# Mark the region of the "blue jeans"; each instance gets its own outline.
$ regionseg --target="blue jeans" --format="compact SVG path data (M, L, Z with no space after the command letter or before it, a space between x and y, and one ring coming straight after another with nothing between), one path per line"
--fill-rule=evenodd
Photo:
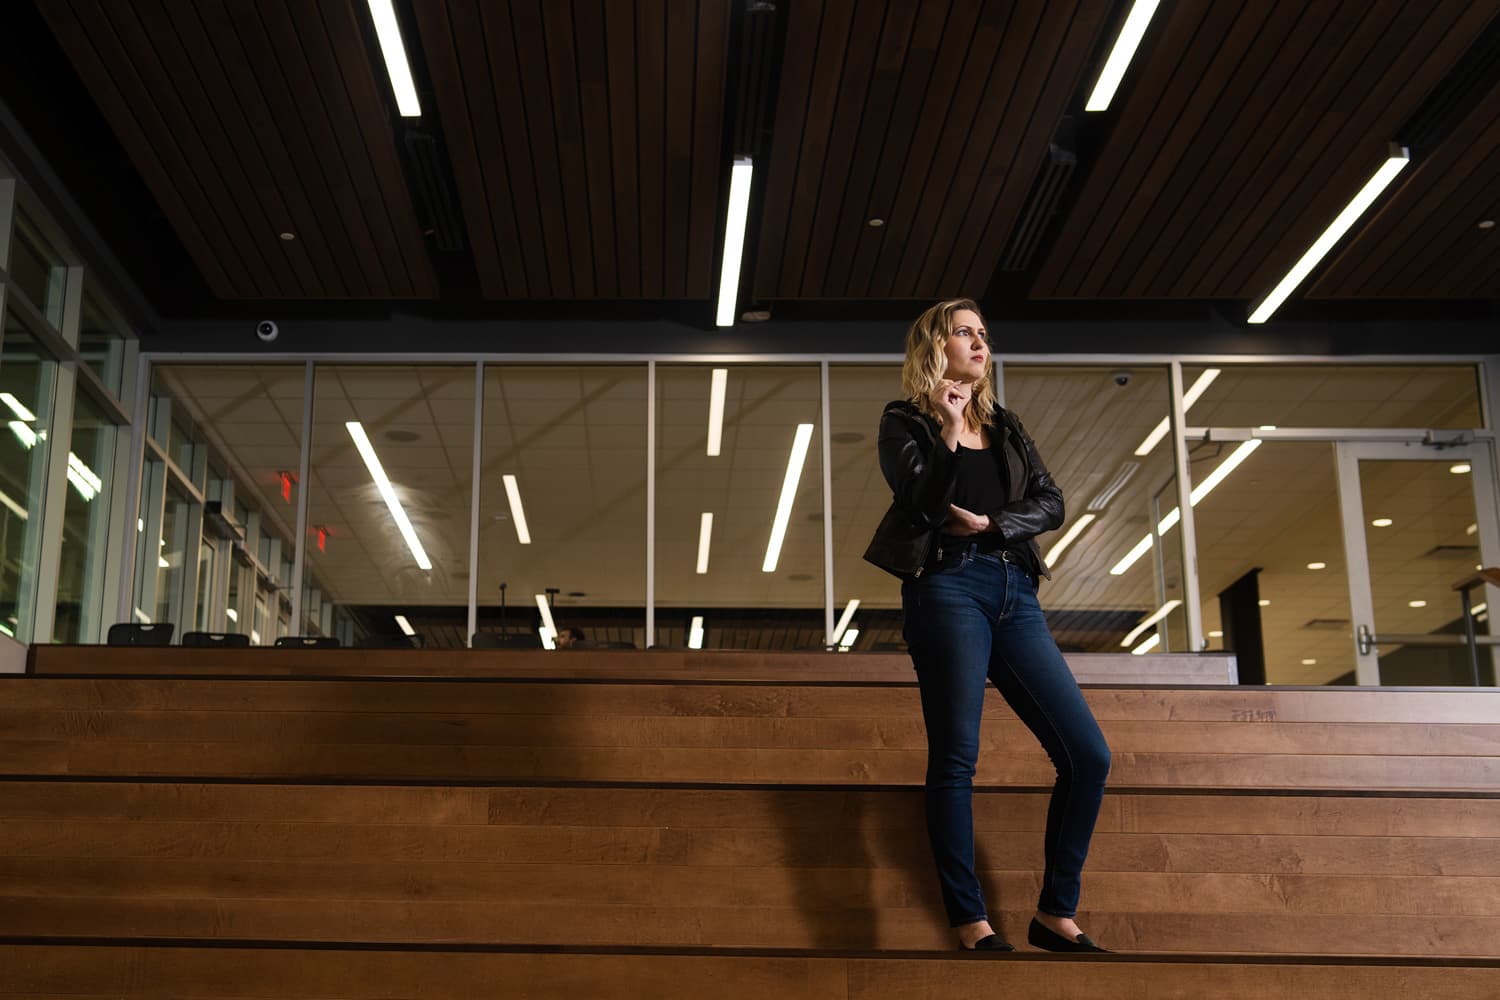
M972 793L986 678L993 682L1017 716L1036 736L1058 770L1045 825L1045 870L1037 909L1063 918L1076 915L1082 871L1112 758L1102 734L1046 624L1030 571L995 554L978 553L971 543L959 564L904 583L902 590L906 638L917 673L928 742L925 803L929 837L951 926L988 919L981 889L975 873Z

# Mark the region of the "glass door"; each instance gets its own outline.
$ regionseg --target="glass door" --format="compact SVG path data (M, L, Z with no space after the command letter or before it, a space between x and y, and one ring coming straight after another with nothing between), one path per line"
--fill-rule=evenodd
M1363 685L1438 686L1495 685L1500 677L1500 652L1492 635L1490 610L1500 591L1493 581L1486 582L1485 569L1500 565L1493 464L1486 444L1439 445L1416 443L1339 442L1337 448L1339 494L1349 583L1357 683Z

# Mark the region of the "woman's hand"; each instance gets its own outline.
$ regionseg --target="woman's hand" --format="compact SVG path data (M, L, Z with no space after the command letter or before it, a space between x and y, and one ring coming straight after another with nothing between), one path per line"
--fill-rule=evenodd
M971 384L945 379L939 381L928 397L942 418L942 438L950 450L956 450L959 438L965 426L965 409L968 404L972 390Z
M992 523L988 515L976 514L950 503L949 514L944 524L943 530L946 534L957 537L961 537L979 534L990 530Z

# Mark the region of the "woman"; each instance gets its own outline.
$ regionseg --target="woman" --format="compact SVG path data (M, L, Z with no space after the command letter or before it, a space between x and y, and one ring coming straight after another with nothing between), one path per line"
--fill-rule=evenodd
M1110 764L1110 750L1050 632L1036 598L1038 576L1048 575L1033 538L1064 523L1063 498L1018 419L996 403L985 326L973 300L939 302L918 317L908 333L903 374L904 399L887 405L880 424L878 457L895 499L865 557L901 577L905 633L918 678L928 744L925 799L928 830L947 915L963 949L1014 951L990 924L974 866L972 793L986 677L1038 739L1058 770L1045 825L1045 869L1037 910L1027 932L1030 944L1049 951L1102 951L1075 923L1082 870Z

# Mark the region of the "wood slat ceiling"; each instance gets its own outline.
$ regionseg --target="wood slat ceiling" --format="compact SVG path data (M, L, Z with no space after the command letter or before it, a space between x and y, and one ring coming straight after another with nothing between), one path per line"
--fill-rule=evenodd
M1032 287L1035 298L1118 299L1256 298L1265 294L1376 169L1399 129L1498 12L1493 0L1350 0L1308 3L1303 0L1272 0L1253 4L1181 4L1162 7L1159 36L1137 61L1109 137ZM1419 282L1411 283L1412 294L1430 294Z
M1058 123L1076 92L1111 5L1097 2L962 0L915 3L897 0L830 0L791 6L753 287L758 298L914 298L976 293L988 284ZM879 229L866 224L873 217L886 221Z
M706 299L712 296L719 237L715 227L721 188L728 172L721 153L729 34L729 4L716 0L418 0L414 5L484 295L494 298Z
M200 0L45 0L38 6L214 292L222 298L295 299L430 297L436 287L393 146L388 119L350 0L308 3L297 0Z
M1458 126L1438 150L1406 171L1410 175L1305 294L1314 298L1500 298L1500 229L1479 230L1477 222L1500 216L1500 87L1496 87Z

